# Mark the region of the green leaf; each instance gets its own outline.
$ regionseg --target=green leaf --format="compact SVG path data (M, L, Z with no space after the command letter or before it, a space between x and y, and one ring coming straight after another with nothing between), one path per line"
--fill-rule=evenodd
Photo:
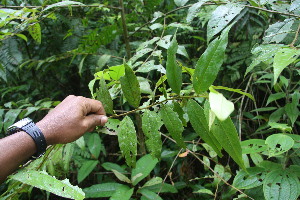
M134 189L135 188L131 188L131 189L127 186L123 185L119 187L116 191L111 197L110 200L129 200L133 193Z
M144 187L146 187L154 185L159 184L163 182L163 179L159 177L155 177L145 183L143 186Z
M46 7L43 11L44 12L47 10L58 7L62 7L72 5L86 5L79 2L73 1L71 1L67 0L69 1L64 1L52 4Z
M114 163L108 162L106 162L102 164L102 167L107 170L113 170L117 171L121 173L126 173L126 170L125 170L120 166Z
M35 22L34 24L29 26L28 29L29 32L33 39L39 44L41 44L42 35L41 34L41 29L40 24Z
M145 187L145 189L150 190L153 192L159 193L157 192L164 193L177 193L178 191L175 186L174 186L170 184L164 183L159 183L161 184L157 184L150 186Z
M143 115L142 118L142 128L143 132L147 138L145 142L148 149L152 156L153 156L159 159L161 155L162 146L161 135L159 131L161 126L163 124L161 120L160 115L153 111L146 110Z
M269 122L268 124L271 128L269 129L277 129L282 131L283 132L290 132L292 131L292 127L291 127L286 124L277 123L273 122Z
M123 65L117 65L119 66L115 66L109 67L109 73L110 77L114 80L119 80L123 75L124 77L125 71L125 66Z
M86 198L94 198L107 197L111 197L116 191L120 187L124 185L118 183L112 182L114 183L107 183L92 185L91 187L85 188L82 190L85 192L86 196Z
M17 173L9 177L12 178L10 179L16 180L28 185L44 190L62 197L69 198L77 200L81 200L85 198L85 194L83 192L79 187L71 185L68 179L66 179L62 181L56 179L56 178L49 175L45 172L44 171L26 170L22 170Z
M223 32L220 37L221 38L217 38L210 43L205 51L201 56L196 65L194 74L193 79L193 85L196 92L199 93L207 91L210 85L211 86L212 85L216 78L221 66L223 63L224 58L228 40L228 33L231 27L232 26L228 26Z
M4 109L0 109L0 132L1 134L4 123L3 117L4 113Z
M171 109L167 104L165 107L164 105L160 111L161 117L167 129L171 135L172 137L181 148L186 148L186 146L182 137L183 128L182 123L178 116L178 114Z
M63 168L65 172L68 172L70 167L70 163L73 155L75 144L73 143L69 143L65 145L63 152L62 160Z
M270 157L276 156L284 153L293 147L294 143L294 141L290 136L282 134L274 134L266 138L265 144L268 146L269 156Z
M139 159L136 164L136 169L135 167L132 171L131 178L132 183L134 186L147 176L150 174L150 173L154 168L158 162L158 161L155 157L155 159L150 155L148 154Z
M78 65L79 71L80 76L81 76L83 68L83 65L85 60L87 56L86 54L81 60L79 66Z
M252 97L254 96L250 94L242 91L241 89L235 89L222 86L212 86L212 88L217 89L221 89L234 92L244 95L248 97L252 100L255 101L254 97Z
M116 170L111 169L113 170L112 171L119 180L127 183L131 183L130 179L123 174Z
M229 117L230 115L234 110L234 104L226 99L221 93L210 92L209 95L209 99L210 107L212 111L217 117L219 120L223 121Z
M127 165L133 167L135 166L137 150L137 140L135 128L133 123L130 117L126 116L121 122L118 131L118 140L120 148L122 152L122 155L125 157Z
M129 63L133 63L132 64L134 63L140 58L149 53L153 51L153 49L149 48L144 48L138 51L137 52L131 59L130 57Z
M274 58L273 69L274 67L274 85L275 85L279 76L284 69L286 67L297 59L300 54L300 51L296 49L288 48L282 48L277 51Z
M189 0L174 0L174 3L178 6L180 7L185 5Z
M87 145L92 155L92 157L98 159L98 157L99 157L102 145L101 139L99 135L100 134L95 133L93 134L89 137Z
M284 108L288 117L289 117L292 125L293 126L297 119L299 115L299 112L300 114L298 107L297 109L297 104L291 103L287 103L289 104L286 104Z
M97 95L97 100L101 101L106 112L106 113L111 114L113 114L114 113L113 108L113 101L110 94L104 78L101 78L100 81L100 86L96 93Z
M265 151L267 151L267 147L265 143L265 140L259 139L252 139L248 140L245 140L241 142L242 152L244 154L257 153Z
M205 116L203 108L195 101L191 99L188 101L187 108L187 113L191 122L192 126L196 132L201 138L202 140L212 147L217 154L221 157L222 157L221 148L221 146L218 141L214 136L214 135L210 133L208 125L208 122Z
M253 167L251 168L247 168L247 172L243 170L239 171L235 177L233 181L233 186L239 189L249 189L254 188L263 184L263 180L264 180L267 173L264 168L257 167Z
M300 183L299 180L296 175L291 172L292 171L280 170L276 170L269 173L268 173L264 181L263 187L264 197L268 200L295 200L299 197L299 192L298 188Z
M100 69L101 70L106 64L110 59L111 57L111 55L107 55L105 54L101 56L97 62L98 70Z
M141 94L138 80L133 71L126 63L125 65L125 76L121 77L120 82L121 82L121 86L123 93L129 104L136 108L139 107L140 102L141 98Z
M271 94L268 98L266 105L267 105L272 102L282 98L285 98L286 96L286 94L282 92L279 93Z
M10 109L10 110L6 112L4 119L4 123L3 127L5 131L6 131L8 127L12 125L16 120L18 116L21 112L23 110L19 109Z
M92 172L99 162L96 160L86 160L88 161L84 161L78 172L77 177L78 183L82 182L88 175Z
M191 23L192 21L196 16L200 10L201 6L206 2L209 0L199 0L198 2L194 4L189 8L187 17L186 19L187 23Z
M263 39L264 41L264 43L270 43L274 42L279 43L291 32L291 28L295 20L292 18L288 19L286 19L282 22L277 22L269 26L269 28L265 31L265 35Z
M209 21L208 20L207 33L207 40L210 41L213 36L217 34L225 28L234 18L235 17L243 10L244 6L240 4L232 3L226 3L228 4L218 6L214 12L213 12L211 17Z
M205 189L200 189L198 190L192 193L208 194L214 196L214 195L211 190Z
M245 168L242 157L242 151L240 143L236 129L231 119L229 118L228 118L224 121L220 121L217 119L215 119L214 123L212 126L211 131L217 139L224 149L240 167L245 170Z
M27 37L23 34L17 34L15 35L22 39L26 41L27 42L28 41Z
M167 80L170 86L175 93L180 94L180 92L182 84L182 70L179 66L176 61L176 54L178 47L178 45L176 39L176 35L174 35L167 52L167 59L166 70Z
M147 189L143 189L139 190L139 194L140 193L146 198L144 199L151 200L163 200L159 195Z

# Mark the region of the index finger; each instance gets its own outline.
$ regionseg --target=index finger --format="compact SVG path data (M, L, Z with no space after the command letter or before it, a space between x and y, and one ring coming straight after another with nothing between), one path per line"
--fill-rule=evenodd
M84 103L85 105L87 114L92 113L100 115L106 115L105 109L104 108L101 102L97 100L86 98L85 99Z

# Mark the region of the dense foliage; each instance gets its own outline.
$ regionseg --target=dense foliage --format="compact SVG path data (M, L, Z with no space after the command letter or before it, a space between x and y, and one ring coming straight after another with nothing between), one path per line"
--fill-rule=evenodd
M81 95L102 101L109 117L107 125L87 134L71 144L50 146L43 157L25 165L0 186L1 199L60 199L109 198L114 200L145 199L277 199L296 200L300 193L299 123L300 75L300 42L298 38L300 29L300 1L250 0L246 1L230 0L217 1L199 0L105 0L99 1L19 0L2 0L0 12L0 136L4 137L6 128L17 120L28 116L37 121L69 94Z

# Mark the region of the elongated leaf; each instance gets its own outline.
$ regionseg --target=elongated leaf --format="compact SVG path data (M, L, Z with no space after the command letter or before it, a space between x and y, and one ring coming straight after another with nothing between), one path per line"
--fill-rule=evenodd
M33 39L39 44L41 44L42 37L40 24L38 23L34 23L34 24L28 27L28 30Z
M18 116L21 112L21 109L10 109L10 110L6 112L4 119L4 123L3 127L5 131L6 131L8 127L12 125L16 120Z
M219 120L223 121L229 117L230 115L234 110L234 104L226 99L221 93L210 92L209 95L210 109L211 107L212 112L216 115Z
M62 197L69 198L77 200L81 200L85 198L85 194L84 193L79 187L71 185L68 179L66 179L62 181L56 179L56 178L49 175L46 172L42 171L26 170L22 170L17 173L9 177L11 178L11 179L19 181L23 183L52 193Z
M300 113L298 107L297 108L299 100L295 98L293 98L292 101L292 103L289 103L285 105L285 109L286 113L287 114L291 121L292 126L293 126L297 119Z
M185 5L189 0L174 0L175 4L180 7Z
M121 83L122 90L126 99L127 99L128 103L132 105L132 106L136 108L139 106L141 98L141 94L138 80L133 71L126 63L125 65L125 76L121 77L120 81Z
M63 1L61 2L55 3L46 7L43 11L43 12L50 9L58 7L73 5L85 5L79 2L73 1Z
M243 163L242 155L242 151L241 146L236 129L231 119L229 118L228 118L224 121L220 121L217 119L215 119L214 123L212 126L211 131L217 139L224 149L240 167L245 170L244 161Z
M270 43L274 42L279 43L291 32L291 28L294 22L294 19L292 18L290 19L286 19L282 22L277 22L269 26L269 28L265 31L265 35L263 39L265 43Z
M129 200L133 193L134 189L135 188L131 188L131 189L127 186L123 185L119 187L116 191L111 197L110 200Z
M107 114L113 114L114 113L113 108L113 102L107 86L103 77L102 79L101 77L100 81L100 85L99 90L98 88L96 95L97 93L97 100L101 101L104 108Z
M182 136L183 128L181 120L179 118L177 113L172 110L169 106L163 106L163 107L160 112L162 119L165 125L172 137L177 143L180 147L185 148L186 148L186 146L183 140Z
M244 92L240 89L228 88L229 87L219 86L211 86L215 89L221 89L234 92L244 95L248 97L254 101L255 101L254 96L246 92Z
M172 90L178 94L180 94L180 92L182 84L182 71L180 67L178 65L176 61L176 54L178 47L177 41L176 40L176 36L174 35L167 52L167 59L166 70L167 80Z
M136 164L136 169L135 167L132 171L131 178L132 183L134 186L147 176L150 174L150 173L154 168L158 162L158 159L154 158L150 155L148 154L139 159Z
M209 0L199 0L198 2L194 4L189 8L187 17L186 19L187 23L191 23L194 18L195 18L197 14L200 10L201 6L206 2Z
M191 123L193 127L196 132L201 138L205 142L212 147L217 154L221 157L222 157L222 153L220 152L221 148L221 146L218 141L214 136L214 135L210 133L208 125L208 122L205 116L204 111L200 105L196 102L193 100L189 100L187 106L187 113L189 117Z
M82 182L94 169L99 162L96 160L87 160L89 161L85 161L79 170L77 176L78 183Z
M163 182L163 179L159 177L154 177L156 178L153 178L145 183L143 186L144 187L146 187L154 185L159 184Z
M107 170L113 170L117 171L121 173L125 173L127 171L125 170L120 166L117 164L109 162L106 162L102 164L102 167Z
M228 37L228 33L231 27L232 26L228 26L223 32L219 39L217 38L210 43L205 51L201 56L196 65L194 74L193 79L193 85L196 92L199 93L206 91L213 83L216 78L221 66L223 63L225 52L226 46L227 48Z
M277 80L283 69L296 60L300 54L300 51L295 49L289 48L283 48L279 50L278 50L276 54L275 54L273 66L274 68L274 84L276 84Z
M268 98L266 105L267 105L272 102L282 98L286 97L286 94L284 92L280 92L280 93L271 94Z
M161 120L160 115L155 112L152 112L148 110L146 110L143 115L142 118L142 129L144 133L147 138L146 143L146 145L152 156L153 156L159 159L161 155L162 144L161 137L159 130L162 125L163 124Z
M177 193L178 191L175 186L174 186L170 184L164 183L161 183L157 184L150 186L145 187L145 189L150 190L153 192L158 193L158 192L163 193Z
M135 166L137 150L137 140L135 128L133 123L130 117L126 116L121 122L118 131L118 140L121 151L122 151L122 155L125 157L127 165L130 166L134 167Z
M131 183L130 179L128 177L116 170L111 169L113 170L112 171L119 180L127 183Z
M216 10L212 13L212 16L208 22L207 33L207 40L210 41L213 36L217 34L225 28L232 20L235 16L236 16L243 10L244 6L240 4L230 3L226 3L228 4L218 6Z
M299 194L299 189L298 191L299 185L299 180L295 174L290 171L282 170L276 170L269 173L268 173L264 181L263 188L264 195L266 199L267 200L295 200L298 198Z
M233 186L240 189L249 189L254 188L263 184L263 180L264 180L267 173L265 169L263 168L257 167L253 167L251 168L247 168L247 172L243 170L239 171L235 177L233 182Z
M242 150L243 154L247 154L254 153L262 152L267 150L267 147L265 143L265 140L259 139L251 139L249 140L245 140L241 142Z
M294 143L294 141L290 136L282 134L274 134L266 138L265 144L268 146L269 153L269 157L271 157L279 155L284 153L293 147Z
M87 145L88 145L89 150L91 153L93 158L99 159L97 158L99 157L102 145L100 136L98 135L100 134L95 133L93 134L89 137Z
M138 193L141 193L145 199L150 200L163 200L159 195L147 189L142 189L138 191L140 192Z
M86 195L86 198L94 198L107 197L111 197L116 191L119 187L123 186L123 185L118 183L112 182L114 183L107 183L92 185L91 187L85 188L83 190Z

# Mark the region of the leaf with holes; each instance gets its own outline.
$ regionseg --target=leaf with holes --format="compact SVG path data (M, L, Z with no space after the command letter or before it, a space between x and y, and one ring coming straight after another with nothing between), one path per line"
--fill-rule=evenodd
M208 22L207 31L207 40L210 41L213 36L217 34L225 28L234 18L235 17L243 10L244 6L240 4L230 3L228 3L224 5L220 5L212 14L212 16Z
M267 200L295 200L298 198L299 194L299 190L298 190L300 182L296 175L290 171L284 170L275 170L267 174L263 184L263 188L264 196Z
M10 176L11 179L16 180L28 185L44 190L62 197L69 198L77 200L81 200L84 199L85 195L84 193L79 187L71 185L68 179L66 179L62 181L56 179L56 178L49 175L45 172L44 171L26 170L20 170L15 174Z
M28 29L29 32L33 39L39 44L41 44L42 36L41 32L41 28L40 24L35 22L34 24L29 26Z
M137 140L135 128L133 123L130 117L126 116L121 122L118 131L118 140L120 148L122 152L122 155L125 157L127 165L133 167L135 166L137 150Z
M218 141L214 136L214 135L210 133L208 125L208 122L205 116L203 108L195 101L193 100L189 100L187 106L187 113L191 122L192 126L196 132L201 138L201 139L213 148L214 150L218 155L218 156L222 157L221 148L222 148Z
M182 123L178 116L178 114L171 109L170 106L166 105L164 106L163 106L160 112L161 116L162 119L167 129L171 135L172 137L181 148L186 148L186 146L182 137L183 127Z
M201 6L206 2L209 0L199 0L198 2L194 4L189 8L187 17L186 19L187 23L191 23L192 21L196 16L200 10Z
M166 70L167 80L170 86L175 93L180 94L180 92L182 84L182 70L177 63L176 58L176 54L178 47L178 45L176 39L176 35L174 35L174 36L167 51L167 57Z
M291 28L294 23L295 20L292 18L288 19L286 19L282 22L277 22L269 26L269 28L265 31L265 35L263 39L264 41L264 43L270 43L274 42L279 43L291 32Z
M239 171L235 177L233 181L233 186L239 189L249 189L254 188L263 184L263 182L267 173L264 168L256 167L250 167L252 168L247 168L247 172L243 170Z
M294 144L294 141L290 136L282 134L274 134L266 138L265 144L268 146L269 156L270 157L277 156L284 153L292 148Z
M205 51L201 56L196 65L195 70L193 77L193 86L196 92L198 93L205 92L212 85L216 78L224 59L226 47L227 47L228 37L228 33L231 27L232 26L228 26L223 32L220 37L221 38L217 38L210 43Z
M124 64L125 66L125 76L121 77L120 81L121 83L121 87L125 97L127 100L129 104L136 108L139 106L141 98L141 93L139 83L136 76L131 68L126 64Z
M247 154L256 153L267 151L267 147L265 143L265 140L259 139L252 139L248 140L245 140L241 142L242 152L243 154Z
M113 108L113 101L110 94L104 78L101 78L100 81L100 85L99 89L97 89L96 95L97 95L96 99L102 102L104 108L107 114L112 114L114 113Z
M145 142L148 149L152 156L153 156L159 159L161 154L162 146L161 135L159 131L159 130L162 125L163 124L161 120L160 115L153 111L146 110L143 115L142 118L142 129L144 133L147 138Z

